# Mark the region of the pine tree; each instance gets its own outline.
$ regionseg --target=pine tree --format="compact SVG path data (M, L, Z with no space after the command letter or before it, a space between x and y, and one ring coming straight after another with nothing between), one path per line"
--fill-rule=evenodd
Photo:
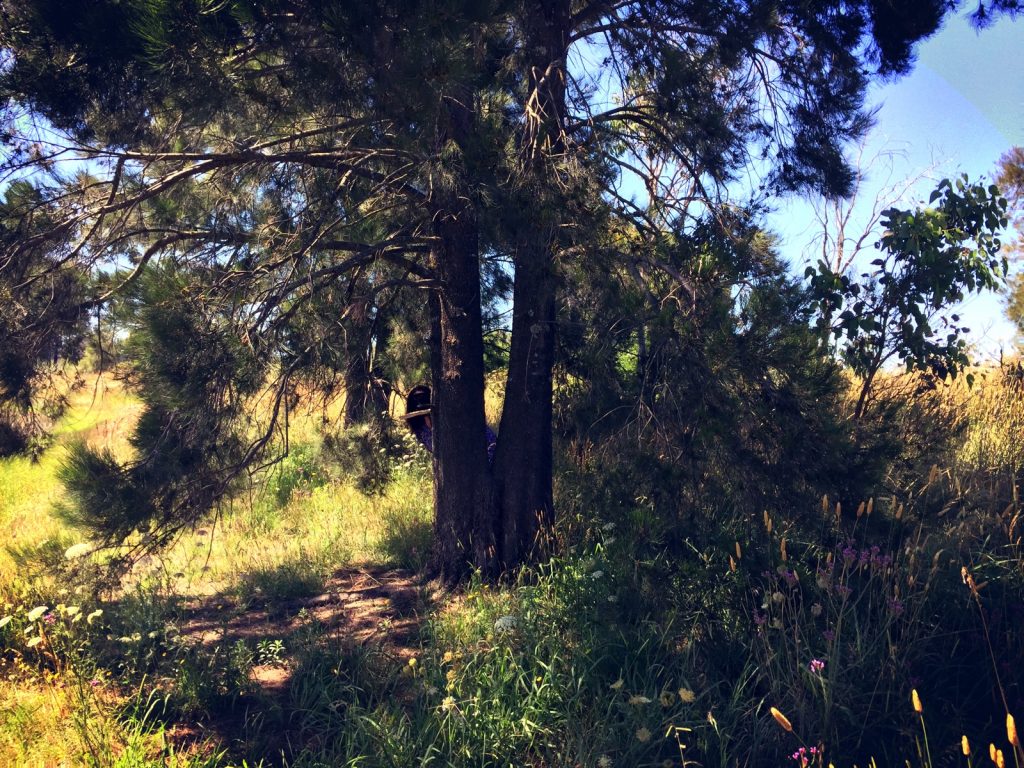
M1022 231L1024 223L1024 148L1014 147L1000 158L996 182L1008 200L1014 224L1018 232ZM1024 337L1024 280L1018 272L1009 279L1006 302L1006 314L1017 328L1019 336ZM1013 252L1018 259L1021 251L1020 239L1011 246Z
M392 292L410 290L427 297L430 357L437 421L434 437L436 573L457 580L472 564L490 576L537 555L538 534L552 524L552 379L561 309L573 294L572 270L596 268L609 231L624 233L613 249L617 263L642 267L668 292L686 289L685 273L650 244L709 232L726 237L733 186L748 169L761 174L760 196L810 188L841 195L852 179L841 150L870 124L862 104L870 69L886 77L908 69L914 42L937 29L947 2L777 2L458 0L377 0L373 2L102 0L87 5L31 0L4 4L0 36L7 58L0 85L9 109L5 129L9 174L36 173L43 206L56 211L45 231L8 240L0 263L14 263L36 248L54 254L60 269L93 286L85 298L69 295L63 308L81 313L135 290L140 304L139 387L147 407L129 465L83 452L73 486L84 510L113 543L127 535L158 543L206 513L247 468L267 459L274 434L285 425L296 378L310 365L347 366L368 347L364 322ZM482 274L506 257L514 267L512 338L498 456L489 469L484 444ZM330 293L341 298L354 346L320 358L328 326L310 320ZM640 206L622 187L639 158L666 158ZM271 413L262 424L245 424L243 402L263 388L273 392ZM125 279L113 284L101 275L127 264ZM33 215L27 204L10 213L20 223ZM121 499L96 494L98 481ZM665 187L676 176L688 192ZM595 64L573 66L577 53ZM649 208L666 212L651 223Z

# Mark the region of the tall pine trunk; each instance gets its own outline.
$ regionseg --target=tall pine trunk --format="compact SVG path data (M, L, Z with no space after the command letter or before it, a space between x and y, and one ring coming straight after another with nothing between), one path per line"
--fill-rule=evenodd
M433 459L435 526L434 573L450 584L464 577L471 565L481 569L487 578L495 575L494 510L490 503L490 473L487 460L484 407L484 373L478 224L473 204L463 188L437 185L433 193L433 228L437 241L432 252L432 266L442 287L432 294L430 304L432 328L431 353L433 417ZM464 148L472 137L473 115L469 93L447 100L438 134L439 150L450 141Z
M520 244L521 255L517 255L513 301L512 339L500 433L495 461L494 494L501 527L499 538L501 562L507 569L542 554L542 532L550 528L554 518L552 494L552 375L555 345L555 287L550 242L539 237L537 242Z
M526 14L530 107L525 119L520 151L523 190L532 197L531 215L519 221L515 233L512 343L494 477L494 499L501 526L498 538L502 564L507 569L543 555L544 536L554 523L552 484L552 420L553 374L556 338L556 267L554 257L560 238L560 206L553 192L556 187L552 162L558 162L565 149L561 124L565 109L565 68L571 12L567 0L539 0Z

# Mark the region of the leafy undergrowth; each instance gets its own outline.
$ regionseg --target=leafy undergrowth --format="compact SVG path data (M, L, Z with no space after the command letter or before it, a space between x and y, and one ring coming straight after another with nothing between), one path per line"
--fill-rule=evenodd
M397 569L419 567L429 544L430 493L423 458L402 464L380 493L368 493L330 468L312 435L207 529L192 531L163 555L141 563L117 593L93 591L94 555L65 556L78 537L42 511L59 492L52 478L62 446L59 440L35 465L7 459L0 467L0 524L8 535L0 589L0 765L185 766L730 766L975 765L1024 760L1005 716L1023 711L1020 659L1024 657L1024 582L1019 503L1004 503L987 463L1012 452L1013 440L1002 428L1013 406L994 396L971 407L993 415L988 433L976 426L955 464L931 469L905 496L880 499L844 511L826 498L815 508L780 508L681 529L653 515L643 499L615 509L578 509L564 517L558 557L499 586L473 581L456 594L435 594ZM116 443L121 428L101 432L129 401L112 399L109 415L83 427Z

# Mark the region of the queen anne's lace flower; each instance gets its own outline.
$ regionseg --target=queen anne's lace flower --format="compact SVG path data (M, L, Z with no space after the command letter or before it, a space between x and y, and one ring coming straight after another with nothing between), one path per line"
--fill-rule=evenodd
M44 606L37 606L27 613L27 619L29 622L33 622L39 619L49 610L48 606L42 605Z
M516 628L518 621L516 617L511 615L507 615L498 618L494 624L494 631L500 633L510 632Z

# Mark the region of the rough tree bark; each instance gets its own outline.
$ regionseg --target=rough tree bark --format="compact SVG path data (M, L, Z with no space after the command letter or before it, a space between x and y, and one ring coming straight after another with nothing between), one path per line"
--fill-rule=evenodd
M473 204L462 189L435 187L433 230L437 240L430 257L442 288L431 295L432 336L431 359L434 414L433 423L433 459L435 527L435 547L431 571L448 583L456 582L465 575L470 565L479 568L487 578L495 576L494 515L490 503L490 473L487 460L484 407L484 373L478 224ZM471 94L462 93L447 99L438 135L439 149L451 141L464 148L472 136Z
M499 541L502 566L509 569L543 554L544 534L554 523L552 491L552 378L556 338L556 268L554 256L560 236L559 205L553 200L541 199L529 207L534 215L520 220L516 234L512 343L494 475L494 500L501 527ZM565 69L571 18L568 0L539 1L524 14L529 62L528 105L520 147L524 189L534 194L539 189L553 190L551 162L557 162L565 149L562 126L565 109Z

